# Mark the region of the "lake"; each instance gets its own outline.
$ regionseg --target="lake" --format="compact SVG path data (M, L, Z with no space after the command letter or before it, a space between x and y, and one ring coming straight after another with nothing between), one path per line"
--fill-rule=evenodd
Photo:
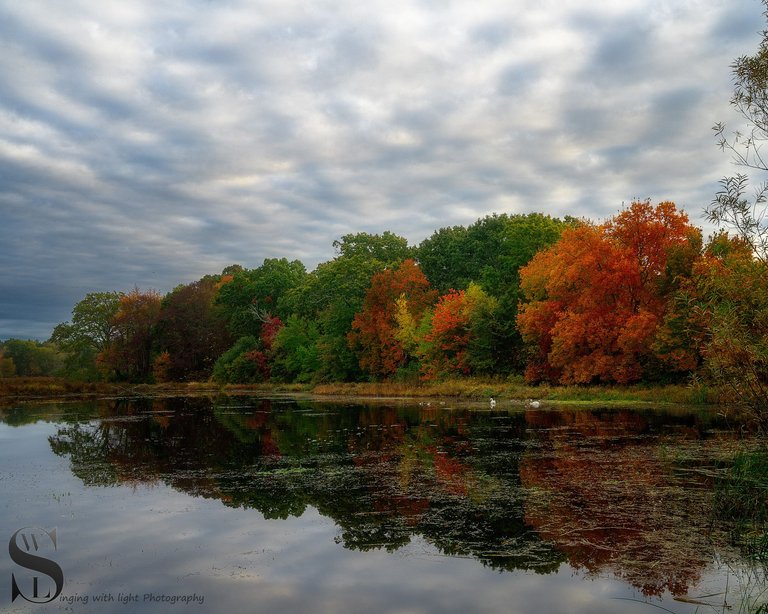
M207 612L211 611L396 613L537 612L733 612L768 588L764 569L735 542L733 529L713 512L715 485L735 453L756 443L714 410L542 407L534 409L510 402L490 407L452 406L454 402L326 402L278 397L224 396L40 404L0 411L0 610L92 612Z

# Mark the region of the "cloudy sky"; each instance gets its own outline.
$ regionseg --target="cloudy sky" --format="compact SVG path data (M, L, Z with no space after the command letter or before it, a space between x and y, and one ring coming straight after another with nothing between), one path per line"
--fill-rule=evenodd
M729 104L732 60L757 49L764 23L759 0L273 0L63 0L0 0L0 337L48 338L54 324L69 319L72 305L90 291L154 288L164 292L235 262L253 268L269 256L303 260L309 269L333 256L332 241L345 233L394 231L416 244L442 226L470 223L491 212L568 214L602 220L633 199L673 200L701 224L701 208L711 200L720 177L734 170L727 155L718 150L710 127L717 121L738 122Z

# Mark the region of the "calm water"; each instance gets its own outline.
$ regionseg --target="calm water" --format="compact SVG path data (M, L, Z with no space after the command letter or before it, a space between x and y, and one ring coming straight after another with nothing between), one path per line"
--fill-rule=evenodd
M738 611L740 597L766 589L764 573L747 564L711 512L713 485L723 464L746 442L737 438L738 427L709 412L498 407L493 410L431 405L364 405L240 397L184 398L49 405L0 412L0 611L130 612L193 611L418 613L423 612L655 612ZM61 594L48 606L31 605L20 596L11 604L12 573L22 594L33 597L33 576L38 576L38 596L46 597L57 589L52 577L17 565L6 546L17 530L27 527L56 530L57 548L40 533L37 554L58 564L64 579Z

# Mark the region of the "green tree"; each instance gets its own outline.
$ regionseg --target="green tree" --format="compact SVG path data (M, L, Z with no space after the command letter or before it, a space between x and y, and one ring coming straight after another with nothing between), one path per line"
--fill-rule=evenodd
M14 374L20 376L51 376L61 367L61 356L53 345L32 340L9 339L2 344L2 352L5 359L11 361L14 368ZM7 371L11 369L6 366Z
M4 378L16 376L16 369L15 364L12 358L8 356L6 356L2 347L0 343L0 377Z
M417 258L420 265L433 286L443 294L451 289L464 289L473 279L477 278L474 256L470 250L467 228L463 226L443 227L436 231L428 238L421 242L417 249Z
M408 240L389 231L386 231L380 235L363 232L345 235L332 243L339 257L350 258L358 256L368 260L375 260L389 264L399 263L414 256L414 249L408 246Z
M493 311L483 310L475 325L473 360L481 372L511 373L525 368L524 345L516 324L518 305L522 297L519 271L541 250L557 241L565 228L573 226L576 222L572 217L562 220L537 213L521 215L495 214L479 219L467 228L459 226L441 229L420 244L417 253L418 260L429 281L443 294L451 290L466 290L472 281L497 300Z
M255 269L245 269L234 267L228 267L229 273L225 274L225 281L219 291L215 302L222 307L222 312L228 323L229 330L234 338L259 335L263 319L275 316L282 319L291 314L282 307L284 295L294 288L302 284L307 274L303 263L297 260L291 261L283 259L265 259L262 265Z
M277 334L273 347L273 376L286 381L309 382L314 378L321 368L321 364L318 343L320 336L319 325L313 321L291 315L285 325Z
M300 286L287 293L281 303L284 309L300 318L316 322L319 334L316 341L319 368L313 379L329 381L349 381L363 377L356 354L348 347L347 338L355 315L361 308L372 277L387 268L399 265L411 252L406 239L385 231L382 235L371 235L367 233L347 234L333 244L337 254L334 259L320 264L308 275Z
M117 330L114 320L123 294L119 292L94 292L88 294L73 307L71 321L59 324L54 328L50 341L58 346L65 354L64 375L77 379L93 380L99 378L99 373L96 367L96 356L106 350L114 340Z
M219 357L214 366L212 377L218 383L251 383L260 381L259 365L248 355L257 350L260 345L257 337L251 336L244 336L237 340L232 347Z

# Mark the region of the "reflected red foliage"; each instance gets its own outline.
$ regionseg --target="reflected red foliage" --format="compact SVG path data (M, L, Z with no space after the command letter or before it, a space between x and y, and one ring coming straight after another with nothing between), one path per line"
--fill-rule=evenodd
M709 517L706 511L707 496L704 489L698 490L688 483L683 487L671 470L659 447L647 444L642 435L648 427L640 415L630 412L608 413L602 416L586 411L554 412L528 411L526 421L537 429L545 450L527 454L520 463L520 480L529 491L525 506L525 519L540 535L566 554L571 565L595 573L613 573L637 587L646 595L660 595L667 591L675 595L685 595L709 563L706 546Z

